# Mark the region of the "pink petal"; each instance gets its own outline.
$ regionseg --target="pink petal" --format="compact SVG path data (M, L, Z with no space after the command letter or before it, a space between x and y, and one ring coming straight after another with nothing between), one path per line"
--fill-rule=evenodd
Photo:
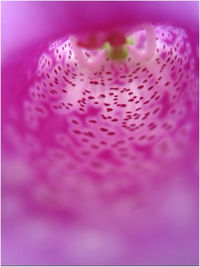
M3 235L3 264L93 264L143 264L159 264L172 265L196 264L198 259L198 191L197 187L198 129L198 73L197 2L125 2L92 3L70 2L24 2L18 3L8 2L3 4L3 48L2 89L3 157L2 161L3 183ZM103 50L85 50L70 41L68 34L75 33L77 38L86 38L97 29L99 34L133 31L137 26L153 24L156 40L147 37L149 30L133 33L135 44L134 48L129 46L129 56L123 61L111 61Z

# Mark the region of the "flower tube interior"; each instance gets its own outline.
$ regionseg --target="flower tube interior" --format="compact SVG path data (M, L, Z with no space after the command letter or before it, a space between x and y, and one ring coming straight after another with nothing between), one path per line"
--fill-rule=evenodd
M2 262L6 265L97 265L189 265L196 264L198 260L198 88L198 36L196 3L160 2L83 2L3 2L2 7L2 173Z

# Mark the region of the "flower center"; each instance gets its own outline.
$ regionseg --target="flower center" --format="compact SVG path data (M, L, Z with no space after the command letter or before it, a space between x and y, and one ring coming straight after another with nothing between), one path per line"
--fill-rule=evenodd
M109 41L110 42L105 42L101 49L106 49L108 57L113 60L121 60L125 59L128 55L128 49L127 45L133 45L134 43L133 39L130 36L128 39L128 37L124 39L122 44L122 41L120 44L113 40Z
M81 68L90 71L98 71L102 65L104 60L108 60L123 61L129 57L135 62L141 63L149 61L153 58L155 54L156 44L155 31L153 26L149 24L146 24L135 27L133 31L129 37L125 37L125 35L121 33L112 33L106 34L100 33L89 35L84 41L79 36L78 40L75 36L70 36L70 44L71 42L73 52L78 63ZM141 45L141 40L138 39L143 35L142 48ZM86 53L91 55L88 57L84 56L87 49Z

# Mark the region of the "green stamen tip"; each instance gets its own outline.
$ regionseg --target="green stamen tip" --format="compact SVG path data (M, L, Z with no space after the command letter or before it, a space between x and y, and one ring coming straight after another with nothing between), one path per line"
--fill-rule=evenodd
M100 49L109 49L110 47L110 46L109 42L105 42L101 47Z
M126 40L124 45L117 47L111 46L109 42L105 42L100 48L101 50L106 49L107 51L107 55L108 55L110 59L115 60L125 59L126 58L128 54L127 45L134 45L134 40L132 38L128 37L126 37Z
M114 47L111 47L109 51L108 50L108 55L112 60L116 60L125 59L127 57L128 53L128 52L124 46L118 48Z
M126 39L126 44L129 45L134 45L134 40L132 38L128 37Z

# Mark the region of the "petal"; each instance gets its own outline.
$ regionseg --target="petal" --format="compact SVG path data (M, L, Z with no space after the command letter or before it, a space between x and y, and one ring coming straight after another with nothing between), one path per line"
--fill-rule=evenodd
M118 264L164 264L175 265L196 264L198 259L198 199L197 178L198 138L198 100L197 19L197 2L171 3L135 2L95 3L67 2L30 2L10 3L3 3L3 49L4 63L2 69L2 122L3 126L2 137L3 239L3 264L63 264ZM108 60L105 51L88 51L79 47L76 55L68 37L68 33L75 33L78 38L85 32L89 33L98 30L102 32L124 30L130 31L143 23L153 23L156 35L156 49L148 49L148 41L143 31L133 34L136 41L134 52L122 62ZM145 62L137 62L136 55L150 55ZM87 68L90 62L94 63L91 68Z

